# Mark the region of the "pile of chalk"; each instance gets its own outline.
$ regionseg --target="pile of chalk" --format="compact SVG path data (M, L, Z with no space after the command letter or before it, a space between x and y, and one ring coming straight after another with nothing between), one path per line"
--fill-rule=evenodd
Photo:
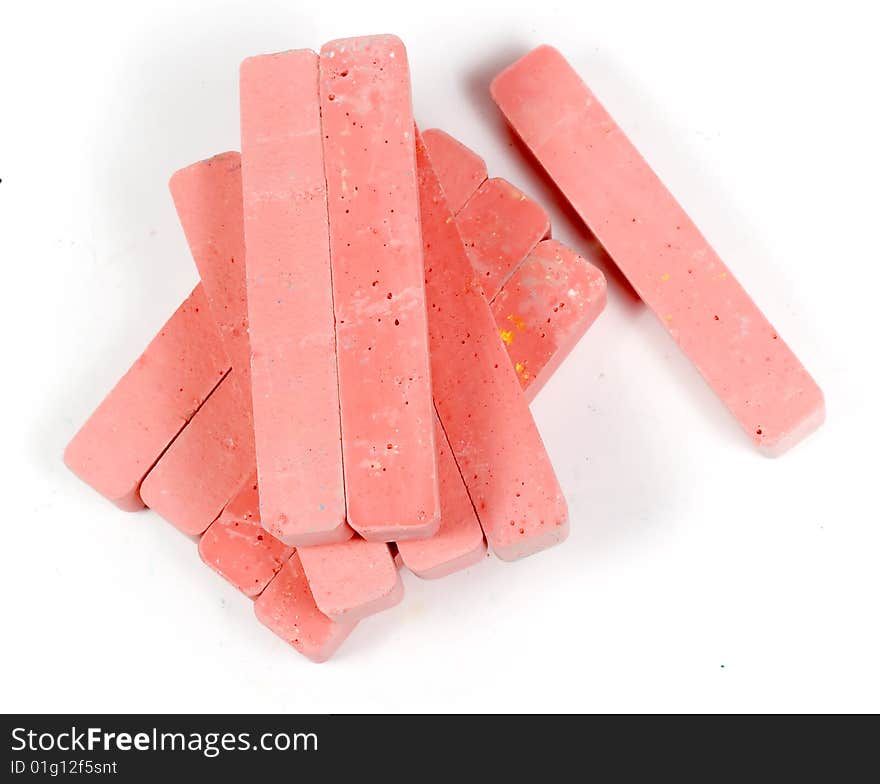
M489 177L482 158L446 132L415 127L406 50L394 35L335 40L321 48L253 57L240 66L241 152L225 152L174 173L169 187L201 281L73 438L64 461L82 479L125 511L149 507L197 541L202 560L251 598L260 621L315 662L327 659L361 619L399 603L403 594L399 568L430 579L475 565L491 550L501 560L519 559L565 540L569 523L565 500L528 405L603 309L607 290L603 274L574 251L552 238L546 210L508 181ZM822 392L598 101L556 49L544 46L530 52L495 78L490 92L508 122L636 290L762 451L776 455L819 425L825 416Z

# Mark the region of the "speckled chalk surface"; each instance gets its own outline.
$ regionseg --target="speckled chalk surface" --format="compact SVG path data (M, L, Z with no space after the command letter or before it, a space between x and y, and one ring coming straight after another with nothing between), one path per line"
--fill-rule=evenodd
M240 81L243 197L246 250L247 295L251 350L251 379L262 524L273 535L290 545L304 545L343 540L352 535L345 518L336 352L328 241L328 226L319 105L317 55L308 49L249 58L242 63Z
M356 625L356 621L346 620L338 623L331 620L318 609L307 581L298 555L294 553L284 565L275 578L255 601L254 608L257 618L278 636L285 640L298 651L313 661L320 663L326 661L348 636Z
M420 202L425 256L434 395L438 413L488 541L496 555L507 560L524 556L562 541L568 533L567 507L560 487L498 332L480 283L473 270L425 148L419 141L417 145Z
M508 279L539 241L550 235L550 220L544 208L506 180L499 178L490 178L485 181L454 217L472 265L480 280L487 299L491 302Z
M330 245L337 330L339 382L348 523L366 538L380 542L429 536L439 525L439 498L425 307L424 274L418 210L409 69L403 43L395 36L375 36L332 41L320 49L321 105L330 230Z
M397 548L401 562L415 575L424 579L440 578L478 563L486 554L486 542L479 522L460 472L440 422L436 419L436 441L438 446L441 516L440 525L436 533L430 538L397 542Z
M422 137L452 213L456 215L487 178L487 168L483 159L472 150L457 139L440 129L434 128L422 131Z
M260 595L295 550L272 536L262 527L259 514L259 498L256 474L248 477L221 514L202 535L199 542L199 553L203 561L246 595L253 598Z
M640 295L753 440L766 454L780 454L824 422L824 400L821 390L608 113L559 52L544 45L526 55L494 78L491 94L506 118Z
M240 155L235 152L227 152L179 170L171 177L170 188L179 219L201 278L210 309L225 349L233 364L231 373L158 462L143 483L142 493L145 503L187 534L199 534L216 519L232 494L255 469L254 437L251 412L248 325L246 302Z
M100 493L124 510L135 511L144 507L139 492L141 482L163 452L186 425L228 371L230 364L209 311L204 290L200 284L179 307L140 356L80 429L65 449L64 460L69 469Z
M299 548L298 554L315 602L322 612L335 621L349 623L389 608L399 603L403 597L403 586L388 545L380 542L368 542L357 536L347 542Z
M546 240L539 243L508 281L490 305L501 336L527 399L532 400L604 309L606 301L606 281L601 271L569 248L556 240Z

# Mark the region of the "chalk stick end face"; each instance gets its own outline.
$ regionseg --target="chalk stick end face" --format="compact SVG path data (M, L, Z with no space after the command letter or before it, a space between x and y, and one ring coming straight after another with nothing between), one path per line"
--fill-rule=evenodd
M192 181L208 180L210 174L219 170L229 172L239 170L241 166L241 159L239 151L225 151L175 171L169 179L169 189L176 201L178 197L188 191L187 185Z
M328 544L336 544L343 543L351 539L354 534L353 528L348 525L344 514L323 520L319 524L312 527L302 526L303 520L299 519L293 525L290 518L282 511L268 511L268 516L263 516L263 526L267 533L289 546L296 547L311 547Z
M255 614L260 622L313 662L322 663L330 658L349 635L356 624L352 622L335 623L319 610L312 595L298 556L294 554L254 603Z
M455 573L469 568L481 562L485 557L488 549L485 539L482 534L478 537L474 537L471 546L453 558L449 558L440 562L433 561L423 562L417 557L410 557L402 556L402 562L416 577L426 580L431 580L443 578Z
M334 39L324 44L320 50L320 57L331 60L345 53L352 54L372 50L376 50L387 53L393 59L400 57L406 57L406 49L404 43L398 36L391 34L378 34L374 35Z
M317 606L329 618L337 622L354 622L397 605L403 598L403 585L391 551L387 544L367 542L359 537L342 544L303 548L297 551Z
M317 59L317 53L310 49L296 49L251 56L246 58L240 63L239 72L241 80L252 77L259 77L260 73L266 68L270 69L275 68L278 60L295 61L313 61Z
M544 63L559 62L568 63L562 55L555 47L545 44L537 47L527 53L503 70L493 78L490 84L490 95L497 104L502 105L508 98L508 80L521 69L533 69L540 68Z
M123 485L110 482L102 482L97 473L91 469L89 456L92 452L91 446L84 443L88 437L81 430L65 448L63 455L63 462L68 469L82 481L123 511L134 512L143 510L145 505L140 496L138 486Z
M780 433L767 433L764 428L758 427L752 437L761 454L767 457L775 458L780 456L805 439L818 429L826 420L826 407L823 393L816 385L806 391L812 405L798 421L792 424L790 428Z
M488 543L492 551L501 561L514 561L529 556L561 543L567 539L570 529L566 501L559 496L553 514L537 520L532 519L510 520L509 524L487 532Z
M504 286L491 304L492 310L521 386L528 400L532 401L604 309L607 298L607 284L602 272L565 245L553 239L540 242Z
M352 526L366 541L383 543L426 539L436 534L440 526L441 520L439 507L435 507L429 511L420 513L416 524L409 521L398 524L390 522L386 524L374 525L357 525L352 522Z
M464 144L440 129L429 129L421 132L421 137L442 187L450 210L454 214L458 213L486 180L488 176L487 168L484 160Z
M208 528L199 540L199 554L204 562L250 598L260 595L295 551L264 531L260 523L257 480L253 477L242 486L217 519Z

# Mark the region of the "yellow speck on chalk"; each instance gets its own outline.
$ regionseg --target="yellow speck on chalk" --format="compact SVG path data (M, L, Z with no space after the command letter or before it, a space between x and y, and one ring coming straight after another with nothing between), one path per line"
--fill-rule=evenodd
M672 318L672 315L667 315L664 317L667 322L671 322Z
M512 331L506 330L500 330L500 336L504 343L509 345L513 342L514 336Z
M665 273L661 275L661 280L663 281L667 281L670 279L670 275L669 273Z
M446 223L449 224L453 222L454 218L453 216L449 216L446 220Z
M727 275L726 271L722 271L718 276L720 279L724 279L728 276Z
M525 369L523 364L519 362L515 363L515 368L518 373L522 373Z
M525 323L523 319L512 313L507 316L507 320L514 323L517 329L521 331L525 329Z

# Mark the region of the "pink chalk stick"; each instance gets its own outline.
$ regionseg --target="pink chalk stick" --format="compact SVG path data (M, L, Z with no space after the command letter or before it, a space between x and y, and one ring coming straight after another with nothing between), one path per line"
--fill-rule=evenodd
M173 198L225 349L233 362L232 373L158 462L143 483L142 496L147 504L181 530L192 535L200 534L216 519L232 494L255 470L255 450L251 411L248 327L246 300L240 155L230 151L176 172L169 183Z
M425 256L434 397L438 414L489 544L498 557L509 560L528 555L563 540L569 531L566 503L520 386L506 353L478 278L474 273L424 146L418 141L417 148L420 205Z
M201 534L217 517L242 480L242 474L254 465L253 433L248 420L241 415L242 407L239 391L228 376L216 390L143 481L141 492L144 503L189 536Z
M319 610L305 577L298 555L294 553L281 569L278 574L255 601L254 607L257 618L277 635L283 638L298 651L313 661L325 662L353 630L355 623L350 621L334 622Z
M472 265L481 282L487 299L491 302L508 279L536 245L550 234L550 220L545 210L507 181L499 178L493 178L485 181L456 216L456 222Z
M487 178L487 169L484 160L458 140L440 129L429 129L422 132L422 138L444 191L449 208L456 215Z
M249 419L251 410L250 387L250 346L248 334L241 167L241 157L237 151L222 153L179 170L171 177L169 188L185 235L225 349L232 363L234 384L242 390L242 405Z
M321 135L317 56L308 49L246 59L241 67L242 167L248 310L251 348L251 380L262 524L272 534L287 544L305 545L344 540L352 534L345 522L345 512L333 308L328 241L328 224Z
M404 45L393 35L337 40L322 47L320 58L321 106L330 229L330 245L337 330L339 383L348 521L363 537L375 542L428 536L437 530L439 519L438 477L433 427L423 265L417 195L409 71Z
M263 528L260 521L257 478L255 474L246 480L240 490L225 508L217 520L210 525L199 541L199 553L203 561L249 597L256 597L262 592L294 552L293 548L282 543Z
M565 59L554 49L542 45L500 73L492 83L492 95L504 115L634 287L753 440L766 454L779 454L824 422L824 399L820 389L642 157Z
M334 621L345 622L355 621L398 604L403 596L403 586L388 545L380 542L368 542L358 536L346 542L297 549L312 593L320 610Z
M231 367L209 312L203 287L197 286L166 323L155 338L80 429L65 449L64 460L69 469L100 493L124 510L135 511L144 507L139 492L141 482L163 452L185 426Z
M432 537L420 540L400 541L397 545L399 558L406 567L417 576L424 579L439 578L469 567L481 561L487 550L484 535L451 449L438 419L436 419L436 440L438 447L441 517L439 529Z
M599 270L573 251L555 240L545 240L538 244L501 290L492 303L492 312L511 361L528 400L533 399L605 307L606 299L606 280Z

